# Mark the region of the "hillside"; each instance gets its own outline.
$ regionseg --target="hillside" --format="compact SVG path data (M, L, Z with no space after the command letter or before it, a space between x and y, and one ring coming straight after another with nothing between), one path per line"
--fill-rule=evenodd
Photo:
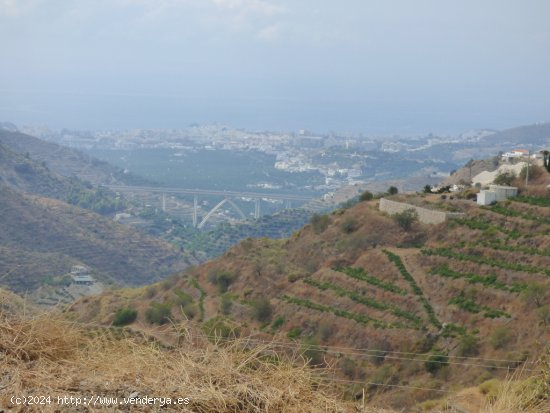
M527 144L536 147L546 147L550 146L550 123L539 123L537 124L522 126L500 131L482 138L480 142L485 143L499 145L499 149L501 147L507 148L507 150L512 149L519 145L519 146Z
M261 340L275 340L311 350L308 354L315 365L336 364L341 380L368 384L369 400L399 407L437 398L453 389L475 385L494 378L504 378L510 369L529 373L536 358L550 339L550 272L550 201L545 198L520 198L484 210L466 199L442 200L436 195L417 199L430 207L464 212L466 216L444 224L430 226L417 223L405 231L394 219L378 212L376 201L364 202L316 220L287 240L247 239L218 259L168 279L155 286L103 295L72 306L70 313L82 320L111 324L116 310L128 306L136 309L141 323L162 323L169 318L177 320L189 318L201 323L212 334L229 334L230 328L237 328L241 335L253 334Z
M67 280L63 275L68 273L73 265L84 265L90 268L97 278L110 284L137 285L152 282L177 270L184 268L187 264L181 253L171 245L130 228L118 224L93 212L72 206L58 200L25 194L0 183L0 186L0 283L16 291L23 292L36 289L45 283L64 284Z
M18 132L11 131L0 128L0 144L21 155L29 157L35 160L43 166L49 168L53 172L65 177L77 177L82 180L96 185L101 184L123 184L136 185L150 183L146 180L131 174L125 174L121 168L114 167L108 163L89 156L75 149L62 146L49 142Z

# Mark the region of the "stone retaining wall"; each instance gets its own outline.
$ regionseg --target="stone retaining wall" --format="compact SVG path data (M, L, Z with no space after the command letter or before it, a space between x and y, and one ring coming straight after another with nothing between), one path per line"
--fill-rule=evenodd
M403 212L409 209L413 209L417 212L419 221L428 224L438 224L447 221L448 218L465 215L462 213L457 213L438 211L416 206L411 204L393 201L381 197L379 204L379 210L387 213L391 215Z

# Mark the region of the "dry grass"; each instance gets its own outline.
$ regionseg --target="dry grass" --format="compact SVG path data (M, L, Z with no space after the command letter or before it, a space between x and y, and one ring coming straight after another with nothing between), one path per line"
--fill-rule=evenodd
M14 395L50 395L57 400L57 396L81 396L128 397L136 391L140 397L187 397L191 400L187 411L200 412L340 412L353 411L353 406L331 397L327 387L315 380L310 369L297 358L293 360L283 360L272 351L269 345L252 347L242 340L224 346L213 344L189 328L181 328L180 345L168 349L138 334L126 331L84 328L52 316L43 316L30 320L2 318L0 324L0 410L11 406L9 399ZM16 411L44 411L44 405L34 409L28 406L13 409ZM131 411L156 411L150 407L134 407ZM80 411L101 411L99 407L81 407ZM170 410L170 406L162 411L186 411L181 409ZM124 411L124 406L120 406L118 411ZM60 407L53 405L51 411Z
M550 347L546 349L546 354L541 357L538 363L539 370L539 374L523 381L509 380L502 382L497 392L495 400L490 402L484 407L480 413L546 413L550 412Z

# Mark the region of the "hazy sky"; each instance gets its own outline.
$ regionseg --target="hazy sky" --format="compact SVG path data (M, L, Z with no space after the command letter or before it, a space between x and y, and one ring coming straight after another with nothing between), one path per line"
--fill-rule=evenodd
M376 133L454 132L479 127L500 128L550 119L550 0L339 0L0 0L0 121L78 128L182 127L194 122L222 122L238 127L285 130L303 127L323 132L330 130Z

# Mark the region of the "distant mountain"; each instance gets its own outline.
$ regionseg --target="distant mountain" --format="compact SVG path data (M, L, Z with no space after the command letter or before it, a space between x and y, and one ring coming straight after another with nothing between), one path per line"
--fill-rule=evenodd
M95 184L145 184L150 182L143 178L130 174L125 173L123 169L113 166L108 163L89 156L75 149L65 147L49 142L15 131L0 128L0 143L13 151L25 156L29 157L58 174L67 177L77 177L82 180Z
M107 283L125 285L138 285L153 282L179 269L185 268L187 264L180 251L168 243L142 233L134 229L120 225L93 212L72 206L58 200L25 194L0 183L0 283L17 292L23 292L36 289L46 282L68 273L73 265L85 265L101 280Z
M545 147L550 147L550 123L542 123L538 124L517 127L497 132L493 134L485 136L480 140L480 144L494 144L497 148L512 149L517 146L521 147L525 145L529 145L535 149L539 149Z

